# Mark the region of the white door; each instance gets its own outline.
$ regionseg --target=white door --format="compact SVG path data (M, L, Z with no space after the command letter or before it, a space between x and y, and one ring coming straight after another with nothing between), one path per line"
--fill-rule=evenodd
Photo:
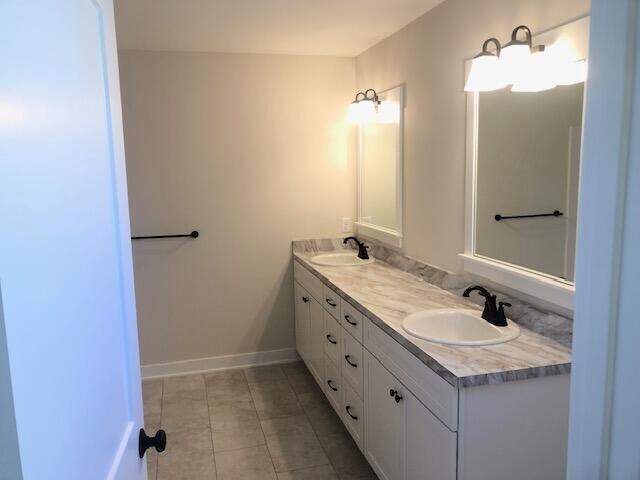
M143 419L122 129L113 10L112 0L1 0L0 5L0 286L3 306L0 315L7 336L1 338L8 362L20 464L0 473L0 478L12 480L22 477L26 480L146 479L145 464L138 457L138 433Z
M371 353L365 352L365 421L365 455L373 466L381 480L403 480L405 476L405 422L406 414L404 397L405 393L402 385Z
M414 395L407 391L403 394L406 405L406 480L456 480L457 446L457 434L451 431L422 404Z

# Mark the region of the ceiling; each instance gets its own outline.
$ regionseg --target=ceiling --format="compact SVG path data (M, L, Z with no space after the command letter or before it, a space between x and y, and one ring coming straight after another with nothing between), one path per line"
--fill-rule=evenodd
M444 0L115 0L118 46L123 49L216 52L292 54L307 55L355 56L398 30Z

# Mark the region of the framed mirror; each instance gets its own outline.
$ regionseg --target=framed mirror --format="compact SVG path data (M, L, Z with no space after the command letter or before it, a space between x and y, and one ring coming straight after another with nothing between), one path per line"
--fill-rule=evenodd
M402 247L402 220L403 216L402 203L403 112L404 108L403 87L397 87L377 93L380 103L374 120L358 125L358 219L356 223L358 232L364 235L396 247Z
M574 289L574 271L584 91L584 81L538 91L512 91L509 87L491 91L469 93L468 110L466 239L463 257L464 270L568 311L572 310ZM532 38L535 45L555 46L564 42L573 50L573 60L585 60L588 41L588 18L584 18Z

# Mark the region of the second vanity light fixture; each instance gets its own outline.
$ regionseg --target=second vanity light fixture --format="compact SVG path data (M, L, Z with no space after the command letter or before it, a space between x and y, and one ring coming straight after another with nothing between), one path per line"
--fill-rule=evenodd
M349 106L347 114L347 120L351 123L357 124L378 123L384 124L399 123L400 119L400 105L394 101L385 100L381 101L377 93L374 89L369 89L365 91L357 93L354 100Z
M481 52L472 61L471 69L465 85L465 91L473 92L492 91L511 85L511 91L518 92L536 92L551 89L558 85L567 85L583 82L586 77L586 60L576 61L559 48L554 51L542 45L532 46L532 35L530 29L524 25L520 25L512 31L511 40L502 47L497 39L491 38L485 41ZM495 52L489 51L489 44L494 44ZM517 37L521 31L524 35L524 39Z
M357 124L373 122L377 115L380 101L376 92L374 89L369 89L364 92L358 92L355 97L354 101L349 105L348 114L348 121L351 123L357 123Z

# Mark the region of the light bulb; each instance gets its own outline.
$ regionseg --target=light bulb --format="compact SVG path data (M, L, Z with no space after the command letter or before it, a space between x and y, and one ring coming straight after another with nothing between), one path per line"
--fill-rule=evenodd
M500 62L497 56L490 54L481 54L472 60L471 68L464 90L470 92L494 91L503 88L508 84L505 81Z
M522 64L517 72L514 72L512 92L539 92L553 88L558 84L555 80L556 65L551 56L545 51L544 46L537 46L529 56L528 60Z

